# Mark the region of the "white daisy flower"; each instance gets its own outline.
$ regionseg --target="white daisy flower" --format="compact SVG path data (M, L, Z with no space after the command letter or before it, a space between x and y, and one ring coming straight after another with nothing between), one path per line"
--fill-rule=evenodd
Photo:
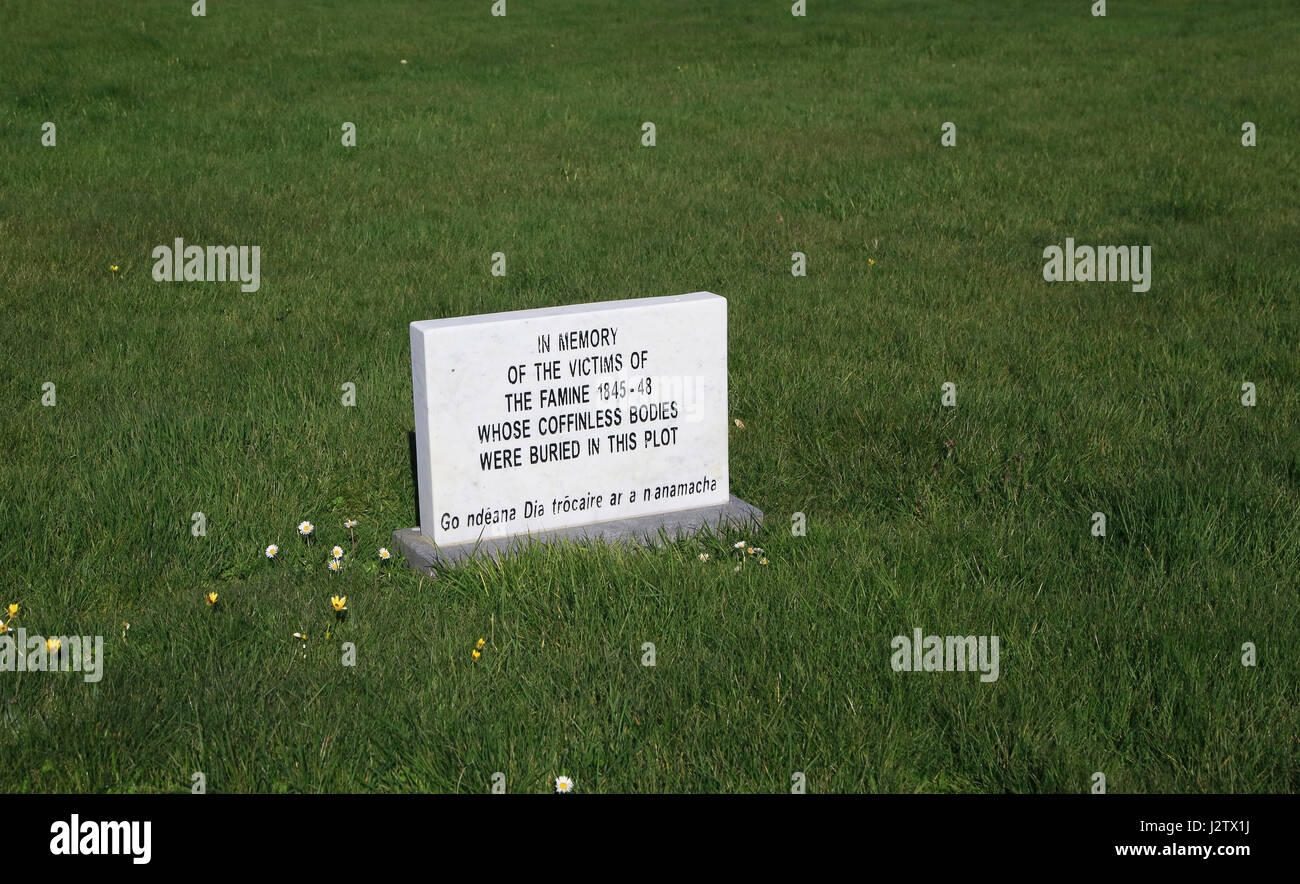
M743 540L741 540L732 545L734 549L744 549L746 546L746 542Z
M379 552L378 554L381 560L388 560L391 556L390 552L385 548L380 548Z
M708 553L700 553L698 557L701 562L707 562L710 557Z
M278 546L275 544L271 544L265 549L265 554L268 559L274 559L278 552Z
M343 551L341 547L336 545L331 549L331 554L335 559L339 559L343 555Z
M349 519L344 522L344 527L349 528L354 528L358 524L357 520L353 519Z
M555 792L562 794L571 792L573 788L573 781L568 777L563 775L556 778L555 783Z
M338 572L341 566L339 559L335 558L331 558L328 563L328 567L331 571Z
M310 535L314 531L314 526L308 521L304 521L298 524L298 532L304 536Z

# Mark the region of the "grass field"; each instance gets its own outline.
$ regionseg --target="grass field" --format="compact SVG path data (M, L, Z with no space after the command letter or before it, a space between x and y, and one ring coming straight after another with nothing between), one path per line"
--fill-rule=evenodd
M203 19L181 2L0 1L6 47L0 54L0 450L0 604L20 603L15 625L43 635L104 635L103 681L68 674L0 672L0 790L186 792L201 771L209 791L486 791L498 770L512 792L544 792L563 773L583 792L786 791L802 771L809 791L1087 792L1099 770L1111 792L1293 792L1300 786L1300 310L1300 97L1296 2L1117 2L1095 19L1084 2L818 2L794 18L788 2L513 0L498 19L487 2L211 2ZM416 518L408 445L413 416L407 324L413 320L699 290L729 299L732 492L765 510L766 568L732 551L730 534L653 551L550 548L428 579L374 556ZM260 244L262 287L153 281L151 250L179 236L191 244ZM1152 285L1044 283L1042 250L1069 237L1081 243L1152 245ZM1000 678L892 671L892 637L925 633L1000 636ZM304 518L318 525L319 545L306 554L294 528ZM327 573L323 548L348 547L342 574ZM346 593L350 617L336 625L328 600ZM1258 125L1258 146L1241 146L1242 122ZM808 276L791 275L791 252L807 254ZM508 254L507 276L489 274L494 251ZM357 147L341 146L343 122L356 122ZM957 124L957 146L940 147L944 122ZM656 123L657 145L641 147L642 122ZM56 147L41 146L43 122L57 124ZM343 641L356 643L356 666L340 665ZM956 384L957 407L940 405L943 383ZM1107 514L1107 536L1092 536L1092 513ZM357 406L341 406L343 383L356 383ZM656 666L641 666L642 643L656 644ZM358 518L356 554L342 521Z

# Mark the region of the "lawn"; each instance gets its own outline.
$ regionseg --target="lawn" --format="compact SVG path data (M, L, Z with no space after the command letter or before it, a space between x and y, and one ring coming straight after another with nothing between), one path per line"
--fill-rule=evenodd
M810 792L1089 792L1099 771L1111 792L1294 792L1300 785L1300 296L1300 48L1296 2L1119 2L1095 19L1086 1L810 0L802 18L783 0L510 1L504 18L475 3L213 1L200 19L185 2L0 1L0 404L0 605L20 604L13 626L44 635L103 635L103 675L0 671L0 791L188 792L198 771L210 792L488 791L500 771L510 792L544 792L563 774L582 792L786 792L800 771ZM408 439L413 423L408 323L416 320L703 290L728 298L732 491L768 514L758 534L711 536L657 549L547 547L425 578L376 552L417 519ZM259 245L262 286L154 281L152 249L180 237L188 243ZM1152 246L1152 284L1044 282L1044 247L1078 243ZM891 640L913 632L1000 637L1000 674L893 671ZM768 565L731 548L738 539L764 548ZM324 566L335 542L346 548L341 574ZM310 548L295 531L302 519L318 526ZM806 254L807 276L791 275L793 251ZM1242 146L1243 122L1258 126L1257 146ZM331 612L330 596L347 595L346 620ZM491 275L493 252L508 256L506 276ZM941 146L943 123L956 124L956 147Z

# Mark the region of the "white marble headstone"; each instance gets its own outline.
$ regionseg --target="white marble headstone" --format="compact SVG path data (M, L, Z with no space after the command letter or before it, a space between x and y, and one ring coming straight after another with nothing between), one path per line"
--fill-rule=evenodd
M727 301L715 293L694 293L414 322L410 325L419 506L422 536L442 547L728 503Z

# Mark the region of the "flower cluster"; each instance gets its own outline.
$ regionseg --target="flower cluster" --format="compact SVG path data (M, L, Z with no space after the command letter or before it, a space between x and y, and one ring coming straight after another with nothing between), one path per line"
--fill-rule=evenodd
M740 540L732 545L732 549L739 553L739 562L733 567L733 571L740 571L743 564L747 557L756 557L760 566L767 566L769 562L764 553L763 548L749 545L745 540ZM701 552L698 556L700 562L708 562L711 556L707 553Z
M758 557L758 563L763 566L768 565L768 560L764 555L764 550L760 547L751 546L747 545L746 541L742 540L732 545L733 549L741 551L741 562L743 563L745 556L754 557ZM739 570L740 566L738 564L734 570Z
M335 544L331 549L325 564L330 573L338 573L342 570L345 553L343 546ZM310 546L317 528L312 522L305 520L298 524L297 529L305 544ZM356 552L356 542L355 529L359 523L356 518L348 518L342 524L348 531L352 554ZM264 554L267 559L273 561L280 561L280 547L273 542L265 548ZM381 547L378 551L378 557L381 564L391 559L391 554L388 549Z

